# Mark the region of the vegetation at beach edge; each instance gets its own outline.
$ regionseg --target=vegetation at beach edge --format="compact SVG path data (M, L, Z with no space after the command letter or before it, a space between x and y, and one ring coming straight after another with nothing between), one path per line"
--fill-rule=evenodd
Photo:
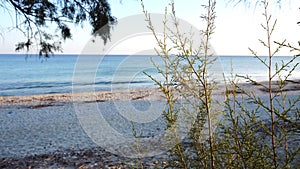
M279 42L273 39L272 40L277 21L269 12L269 0L258 1L258 4L263 6L263 15L264 21L261 25L264 35L259 41L268 52L268 57L265 61L254 49L249 48L250 52L268 69L268 81L267 85L256 81L248 76L235 75L233 67L231 79L224 79L225 89L223 100L213 97L214 90L220 86L214 73L209 70L215 64L217 59L208 42L215 30L215 25L214 21L216 17L215 0L207 0L207 4L203 5L204 13L201 17L206 26L200 33L202 38L200 44L193 41L194 32L188 33L180 31L180 21L176 18L175 3L171 3L171 10L169 14L167 6L165 12L165 18L162 22L164 26L164 31L162 35L157 33L151 21L151 15L147 12L142 0L142 5L148 27L157 41L156 51L164 63L163 67L153 63L160 74L164 77L164 81L160 81L148 75L157 85L166 99L167 109L162 111L167 127L166 131L168 141L172 139L174 146L168 151L169 157L157 163L156 168L286 168L299 168L299 161L300 147L294 144L295 138L299 137L300 101L300 96L288 97L289 93L284 90L293 71L298 67L298 63L292 65L299 56L300 48L293 46L285 40ZM243 78L263 88L268 93L268 97L257 96L254 91L249 91L238 83L238 78ZM185 139L180 139L180 126L176 124L180 117L182 112L190 124L188 135ZM290 61L273 64L273 59L279 51L284 48L289 49L293 56ZM138 168L144 168L142 161L139 157ZM175 58L171 53L174 49L178 51Z

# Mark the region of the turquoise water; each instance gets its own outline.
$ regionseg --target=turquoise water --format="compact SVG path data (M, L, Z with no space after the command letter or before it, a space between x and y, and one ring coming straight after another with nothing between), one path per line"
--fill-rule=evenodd
M0 54L0 96L7 96L30 95L40 94L63 93L71 93L74 86L81 91L90 91L91 88L96 91L121 90L155 87L155 83L142 72L146 72L158 79L162 79L152 64L151 59L152 57L159 65L161 62L157 56L138 56L116 55L111 55L103 57L97 56L79 56L86 58L86 62L82 63L82 61L78 60L78 55L56 55L46 60L35 55ZM221 72L225 73L226 78L230 76L231 68L233 68L233 74L248 75L259 81L263 80L267 80L267 69L256 59L251 56L220 56L219 60ZM274 62L287 61L291 57L276 57ZM298 67L291 78L300 78L300 68ZM297 59L294 63L299 63L300 59ZM74 84L74 78L79 79ZM98 67L89 67L93 64Z

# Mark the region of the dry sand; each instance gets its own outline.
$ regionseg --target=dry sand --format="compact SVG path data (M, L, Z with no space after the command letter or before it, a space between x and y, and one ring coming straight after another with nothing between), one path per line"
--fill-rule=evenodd
M0 144L0 168L14 168L18 167L22 168L32 166L42 168L49 167L56 168L66 166L73 168L77 168L81 166L86 166L90 168L101 168L111 166L119 166L122 161L126 161L126 157L115 156L112 152L105 151L105 147L100 146L91 139L83 129L77 117L74 107L74 103L84 105L88 108L93 106L95 102L107 118L115 122L116 130L126 135L132 132L130 123L123 123L121 118L116 114L118 111L114 106L117 102L134 104L138 109L143 109L149 107L149 102L156 104L164 104L164 98L160 92L156 89L141 89L130 91L99 92L91 93L59 94L28 96L22 96L0 97L0 131L1 135ZM141 132L144 137L152 137L163 131L164 127L162 118L161 118L147 126L137 126L137 128L141 128ZM300 96L300 80L296 81L290 81L284 90L294 97ZM248 91L253 91L258 95L262 96L267 95L267 91L259 85L241 84L242 88ZM223 94L225 86L219 86L217 94ZM157 159L153 158L146 159L149 166ZM108 136L108 143L110 137ZM162 158L158 156L155 158Z
M0 144L0 168L27 168L29 165L42 168L49 167L57 168L67 166L73 168L77 168L83 165L92 168L101 168L107 166L116 166L120 165L122 161L126 161L126 157L113 155L119 152L104 150L105 146L111 146L105 148L111 148L112 144L119 141L113 137L113 133L110 135L106 135L103 144L96 144L93 140L82 127L82 125L79 121L75 108L77 104L82 106L87 111L96 104L103 115L117 131L127 137L132 135L131 122L123 119L115 105L124 105L126 110L126 104L131 104L141 111L149 106L149 100L155 101L155 104L163 104L163 98L157 89L141 89L130 91L98 92L92 93L56 94L29 96L20 96L0 97L0 131L1 135ZM148 125L142 124L136 127L142 132L144 138L153 136L162 131L163 131L162 118ZM120 146L126 148L126 145L119 145L115 144L113 148L118 151ZM156 160L149 158L146 163L150 163ZM158 106L156 111L161 111ZM94 117L90 117L91 122Z

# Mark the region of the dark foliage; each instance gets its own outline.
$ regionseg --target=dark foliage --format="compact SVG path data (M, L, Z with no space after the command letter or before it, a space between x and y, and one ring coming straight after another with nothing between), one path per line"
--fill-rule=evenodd
M15 11L16 18L15 23L16 23L15 28L23 32L26 38L23 42L16 43L16 51L24 50L24 49L28 51L32 45L38 46L40 56L48 57L56 51L62 51L61 42L67 39L71 39L72 35L70 27L70 24L81 25L85 22L89 22L92 27L91 33L96 36L100 36L104 41L105 44L109 40L111 27L117 20L111 14L110 6L107 0L2 0L2 4L0 6L8 12L12 9ZM50 25L56 27L56 29L49 29ZM102 31L97 31L102 28Z

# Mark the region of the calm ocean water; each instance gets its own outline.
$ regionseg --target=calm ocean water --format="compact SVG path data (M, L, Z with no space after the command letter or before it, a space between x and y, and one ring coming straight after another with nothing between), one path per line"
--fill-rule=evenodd
M85 60L78 60L78 55L56 55L46 60L34 55L25 56L27 55L0 54L0 96L8 96L31 95L57 93L71 93L74 86L81 91L88 91L92 88L97 91L99 91L133 89L155 87L155 83L142 72L145 72L159 79L161 78L154 67L150 58L154 59L156 63L160 63L159 57L149 56L137 56L115 55L106 56L99 59L99 56L80 56L80 58L85 57ZM259 81L267 79L267 70L258 60L251 56L220 56L219 60L221 72L225 73L225 76L230 77L231 67L235 73L242 75L248 75ZM298 67L293 74L292 78L296 79L300 78L300 68ZM291 57L276 57L274 62L287 61ZM93 64L98 66L95 69L88 66ZM295 63L300 62L298 58ZM74 84L74 79L77 79Z

